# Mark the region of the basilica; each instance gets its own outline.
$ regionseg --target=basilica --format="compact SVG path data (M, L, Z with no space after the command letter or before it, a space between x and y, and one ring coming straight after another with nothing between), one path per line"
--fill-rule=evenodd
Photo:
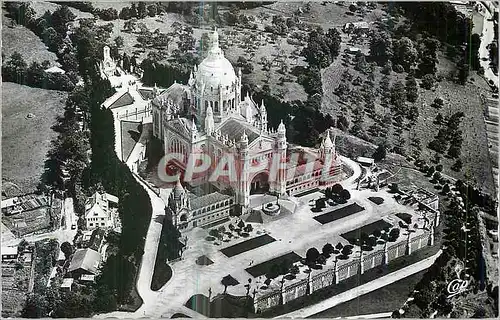
M237 169L257 163L271 163L274 158L278 158L275 178L270 179L270 168L264 165L260 171L252 170L240 170L236 180L221 176L215 181L210 181L211 185L221 192L228 189L232 190L235 204L240 206L244 212L249 206L250 194L266 192L280 196L292 195L323 185L329 185L339 180L342 170L342 164L335 150L335 141L327 130L319 149L303 148L299 146L294 146L287 142L285 125L281 122L277 128L269 128L265 101L255 102L248 93L241 95L242 79L241 70L235 71L219 46L219 36L216 30L210 33L210 46L206 57L199 65L194 67L187 84L176 83L155 96L152 101L153 135L162 141L165 153L175 153L182 154L182 159L172 160L181 171L185 171L190 154L197 152L209 155L212 160L209 170L214 170L225 155L230 154L234 157ZM187 182L191 184L199 184L208 183L209 171L197 181ZM299 154L298 161L290 161L294 153Z

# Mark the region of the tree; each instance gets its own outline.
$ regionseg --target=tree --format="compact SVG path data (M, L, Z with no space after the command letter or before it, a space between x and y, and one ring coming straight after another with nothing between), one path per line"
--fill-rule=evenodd
M418 97L418 93L417 84L415 79L413 76L409 76L407 81L406 84L406 90L407 100L410 102L416 102L416 101Z
M120 48L122 47L124 43L123 38L124 37L118 36L116 37L115 37L114 41L117 47Z
M119 17L120 19L127 20L131 18L130 8L128 7L124 7L120 12Z
M397 183L392 183L389 188L391 189L389 190L393 193L399 193L399 187Z
M64 37L66 36L67 28L67 24L72 21L77 17L72 13L67 5L61 5L58 9L53 12L51 19L52 26L57 32L59 34Z
M416 61L418 57L418 53L411 39L407 37L401 37L400 39L393 42L394 52L393 62L394 64L403 66L404 69L407 73Z
M249 233L253 231L253 226L251 224L247 224L245 228L244 229L245 232Z
M209 231L209 235L213 237L218 238L219 236L219 230L217 229L212 229Z
M23 58L22 58L21 54L16 51L14 51L10 58L2 67L2 73L5 81L10 81L22 84L25 82L25 78L27 70L27 65Z
M443 194L448 194L450 191L450 187L448 183L447 183L443 186L442 190Z
M385 144L379 144L373 155L374 160L378 162L383 160L384 159L385 159L387 151L386 149L387 149Z
M61 250L64 254L66 259L67 259L71 256L70 255L74 253L74 247L68 242L63 242L61 245Z
M342 256L347 257L351 254L352 254L352 249L349 247L346 246L342 248L341 252Z
M322 253L324 256L328 256L333 253L333 251L336 249L329 243L328 243L324 245L322 249Z
M224 287L224 294L226 294L227 288L229 286L233 286L238 284L238 281L231 276L232 275L228 275L222 278L221 283Z
M457 159L457 160L453 165L451 168L453 170L457 172L461 171L462 169L463 164L462 163L461 159Z
M443 118L442 114L438 112L438 114L436 116L434 123L440 125L443 123Z
M389 235L389 239L387 239L391 242L393 242L397 240L400 234L400 229L396 228L394 228L390 230Z
M349 200L351 196L349 191L346 189L345 189L341 191L339 195L341 198L342 199L345 201Z
M410 121L414 122L418 119L419 115L419 111L417 106L416 105L412 105L408 110L407 117Z
M336 124L336 125L339 129L343 131L347 131L349 128L349 122L346 117L342 114L340 114L337 119Z
M364 54L360 52L359 51L356 55L355 70L357 70L363 73L366 73L367 65L366 59Z
M156 16L158 12L157 7L155 4L150 4L152 5L147 6L148 15L151 17L155 17Z
M245 222L244 224L243 220L240 220L237 225L239 227L237 228L243 229L245 226Z
M377 32L379 33L374 33L370 39L370 57L380 65L381 65L387 61L391 60L393 55L393 50L392 43L390 35L386 32Z
M396 108L396 110L403 111L404 109L406 99L405 94L405 88L402 82L399 81L395 83L391 89L391 102Z
M137 17L140 19L142 19L146 17L147 15L146 5L144 1L143 3L142 1L138 3L137 10Z
M311 248L307 250L306 255L306 264L311 265L311 264L315 264L320 255L319 251L315 248Z
M339 241L335 247L335 249L340 250L342 250L343 246L344 247Z
M321 209L326 207L325 199L324 198L320 198L318 199L317 199L315 203L315 207L318 209Z
M423 76L422 79L421 87L428 90L432 89L434 87L435 81L436 80L433 74L427 74Z
M458 83L464 85L466 84L468 76L469 76L469 65L465 63L462 62L457 65L458 73Z
M338 183L332 186L332 192L335 194L339 195L343 190L343 188L341 184Z
M129 14L130 12L130 17L132 18L136 18L138 17L138 13L137 8L135 3L133 2L130 9Z

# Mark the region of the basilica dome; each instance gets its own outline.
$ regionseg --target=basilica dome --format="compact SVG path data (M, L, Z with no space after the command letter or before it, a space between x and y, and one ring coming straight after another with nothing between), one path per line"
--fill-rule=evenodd
M197 69L195 78L197 86L205 85L205 92L210 93L211 90L217 90L219 85L220 85L224 88L231 85L236 82L236 75L234 69L229 60L224 57L224 53L219 46L218 35L217 31L215 31L210 35L211 45L206 58L200 64Z

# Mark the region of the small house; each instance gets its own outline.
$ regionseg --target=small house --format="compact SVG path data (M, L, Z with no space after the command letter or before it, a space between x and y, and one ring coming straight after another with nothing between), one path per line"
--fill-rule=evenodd
M61 74L65 74L65 70L62 69L56 66L52 66L54 67L51 67L45 70L46 73Z
M96 275L98 271L98 267L101 260L101 256L96 250L88 249L80 249L75 252L72 259L68 270L71 274L74 279L79 279L82 275L86 274L91 275Z
M83 274L80 276L80 280L82 281L89 282L94 282L95 280L95 275L91 275Z
M363 157L358 157L356 161L360 164L365 167L372 167L374 164L374 160L373 158Z
M62 291L71 291L73 283L74 283L74 279L72 278L64 278L62 283L60 287Z
M358 53L359 52L361 52L361 49L356 47L350 47L347 49L347 53L349 54L353 54L354 55Z
M118 203L118 199L116 196L106 193L96 192L93 196L89 198L86 204L85 209L85 219L87 230L93 230L99 227L103 228L114 227L116 222L115 219L115 209Z
M18 256L18 251L17 247L2 247L1 252L2 258L2 262L6 261L10 261L17 260Z

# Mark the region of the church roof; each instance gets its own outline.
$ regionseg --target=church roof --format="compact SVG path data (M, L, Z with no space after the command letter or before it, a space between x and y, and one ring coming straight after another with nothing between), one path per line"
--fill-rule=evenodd
M182 105L184 97L189 97L190 90L188 86L179 83L175 83L165 90L152 101L152 103L159 106L163 106L169 101L178 106Z
M120 107L132 104L134 101L133 97L131 96L129 92L126 92L122 95L112 103L109 107L111 109Z
M231 196L217 192L216 192L198 197L192 198L190 201L191 203L191 207L193 210L201 208L211 204L231 198Z
M234 118L230 118L221 125L219 129L222 135L228 135L228 138L231 140L239 141L245 131L248 138L249 143L255 140L259 135L256 131L255 133L256 128L252 127L244 122Z
M195 78L198 85L204 84L206 89L204 90L210 90L211 87L217 89L220 84L223 87L231 85L236 82L236 75L232 64L225 58L223 53L219 46L217 30L210 34L211 46L206 57L197 68Z

